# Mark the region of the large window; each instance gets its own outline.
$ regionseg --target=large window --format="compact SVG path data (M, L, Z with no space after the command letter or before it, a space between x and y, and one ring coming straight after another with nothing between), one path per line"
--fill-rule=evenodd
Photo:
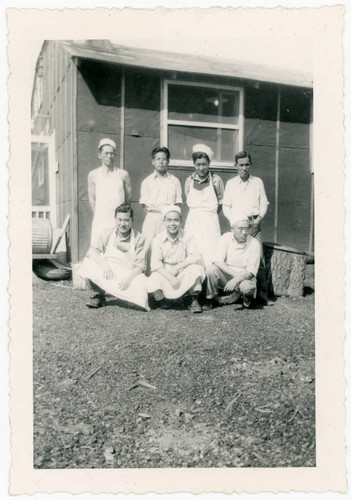
M243 141L243 90L239 88L226 86L214 86L206 84L195 84L188 82L184 82L165 80L164 85L164 95L162 125L162 143L167 145L171 152L171 165L188 166L192 165L192 147L198 143L204 143L214 151L214 157L212 161L212 166L223 167L233 167L233 159L235 154L242 149Z

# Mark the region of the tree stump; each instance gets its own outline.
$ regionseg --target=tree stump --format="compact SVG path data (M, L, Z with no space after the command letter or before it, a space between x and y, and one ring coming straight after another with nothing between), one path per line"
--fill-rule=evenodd
M265 260L267 280L269 291L272 295L279 296L283 295L297 297L303 296L306 270L307 255L305 253L293 248L287 247L273 243L263 243Z

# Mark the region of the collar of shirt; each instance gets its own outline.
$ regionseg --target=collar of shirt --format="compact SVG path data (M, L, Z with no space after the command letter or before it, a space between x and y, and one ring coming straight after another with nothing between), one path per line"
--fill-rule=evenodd
M153 173L155 179L156 178L164 178L169 177L169 173L168 171L164 174L166 175L161 175L157 172L156 168Z
M245 243L240 243L236 240L234 235L232 234L231 242L235 248L245 248L247 246L248 240L248 238Z
M130 240L131 239L132 229L129 232L127 236L123 236L119 234L118 230L116 228L115 233L117 241L122 242L126 242Z
M180 229L176 237L174 238L170 237L166 229L164 232L162 240L164 243L167 239L170 243L172 243L178 240L178 241L183 242L184 240L184 233L183 229Z
M250 174L248 178L246 181L243 181L240 177L239 175L239 184L246 184L251 183L249 182L253 179L252 178Z
M201 179L198 175L197 172L194 172L191 176L192 179L196 181L200 184L206 182L210 180L210 176L211 175L210 171L206 177Z

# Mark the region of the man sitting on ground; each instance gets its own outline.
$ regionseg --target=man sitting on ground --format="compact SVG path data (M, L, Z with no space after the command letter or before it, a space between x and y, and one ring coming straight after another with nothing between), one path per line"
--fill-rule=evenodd
M237 215L231 222L231 232L226 233L221 236L218 242L214 262L207 270L207 285L206 296L209 301L208 306L210 308L214 299L217 299L220 304L232 304L242 297L244 309L250 307L252 298L256 292L256 277L260 263L260 244L255 238L249 235L250 227L249 220L244 216ZM218 293L219 289L223 289L224 295L218 298Z
M123 203L115 209L115 229L104 231L99 237L96 244L90 248L84 261L84 273L90 288L96 292L86 305L91 308L98 308L106 304L105 292L132 305L136 305L144 309L149 310L145 272L145 259L144 238L132 228L133 216L133 210L129 203Z
M151 275L148 279L148 291L154 295L155 300L159 302L160 307L168 309L169 305L165 299L177 299L183 296L188 292L193 299L189 309L194 313L201 313L202 309L198 301L198 296L202 288L202 283L205 278L204 268L201 264L201 256L193 242L191 237L184 235L184 231L180 227L182 218L180 208L175 205L164 208L164 230L154 237L152 246L151 257Z

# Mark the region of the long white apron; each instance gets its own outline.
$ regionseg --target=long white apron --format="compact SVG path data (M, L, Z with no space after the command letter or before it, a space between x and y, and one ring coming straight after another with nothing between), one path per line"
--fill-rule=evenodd
M205 273L203 267L198 264L191 264L178 274L177 278L181 281L180 287L178 289L174 289L168 280L156 272L152 272L151 276L147 280L148 293L153 293L156 291L162 291L163 295L168 299L176 299L182 297L188 290L200 292L202 287L202 283L205 278ZM167 271L172 265L165 265Z
M160 212L148 212L145 217L144 222L142 228L142 234L145 240L145 247L147 251L152 243L154 237L164 228L163 214Z
M218 202L215 190L213 184L212 176L210 175L210 184L201 191L194 188L194 180L192 180L187 198L187 204L189 208L189 212L187 218L184 229L185 232L193 237L198 250L201 254L204 262L206 266L212 264L215 254L216 244L221 234L218 215L217 211L218 207Z
M91 240L91 246L95 246L96 243L99 236L102 232L115 226L115 220L114 213L116 208L125 201L125 197L124 184L120 174L120 169L116 168L111 171L107 171L103 168L99 168L97 172L95 183L95 199L96 199L94 216L92 225Z
M126 290L121 290L118 285L122 279L131 272L135 258L135 245L134 238L132 233L130 245L130 251L126 252L122 252L112 245L108 245L104 254L100 257L106 260L112 269L114 276L110 279L103 278L103 267L98 263L88 257L84 258L84 271L85 277L89 279L108 293L120 299L139 306L149 311L147 284L147 279L144 274L137 275Z

